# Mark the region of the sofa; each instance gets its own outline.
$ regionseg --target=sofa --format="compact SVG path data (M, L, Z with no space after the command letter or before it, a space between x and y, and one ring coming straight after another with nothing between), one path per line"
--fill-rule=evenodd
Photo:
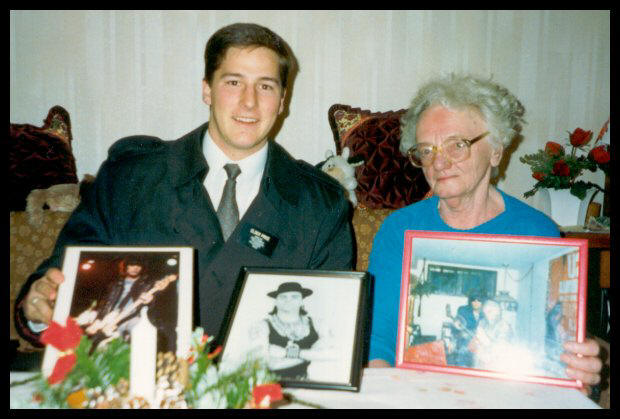
M71 212L44 209L40 223L32 223L31 211L26 211L26 199L31 191L63 183L78 182L75 172L75 162L71 147L72 137L69 113L60 106L54 106L41 127L25 124L11 124L10 147L10 170L16 174L12 178L14 193L10 210L10 338L19 342L19 351L37 350L17 334L13 320L14 302L23 283L42 261L50 255L57 236ZM420 170L412 166L408 160L397 151L400 132L399 119L405 110L376 113L345 105L330 106L328 117L338 155L345 146L351 150L351 156L363 159L364 164L356 168L357 188L355 192L359 202L353 212L352 224L355 232L357 257L356 270L365 271L368 265L368 258L375 233L386 216L394 210L423 198L429 190ZM47 148L55 150L52 155ZM34 142L36 149L31 149Z
M354 209L352 219L356 245L356 271L365 271L368 266L368 259L374 236L384 219L394 210L428 197L429 188L420 169L414 167L398 150L400 135L400 118L405 111L372 112L347 105L335 104L328 110L328 118L338 154L347 146L351 151L351 158L361 159L365 163L355 168L358 185L355 191L358 203ZM46 258L50 255L57 235L71 213L46 209L40 227L33 226L25 210L13 210L10 214L10 308L11 316L10 330L11 340L19 342L19 352L38 351L16 333L13 321L13 306L19 290L29 274ZM602 388L601 406L609 408L609 386L608 378ZM609 355L609 344L601 340L604 351ZM610 370L608 357L606 371Z

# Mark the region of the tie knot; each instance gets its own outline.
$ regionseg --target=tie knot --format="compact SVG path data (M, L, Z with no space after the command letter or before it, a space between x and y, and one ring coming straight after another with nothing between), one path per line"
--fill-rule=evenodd
M237 176L241 173L241 171L238 165L236 164L229 163L229 164L224 165L224 170L225 170L227 174L229 179L234 180L238 177Z

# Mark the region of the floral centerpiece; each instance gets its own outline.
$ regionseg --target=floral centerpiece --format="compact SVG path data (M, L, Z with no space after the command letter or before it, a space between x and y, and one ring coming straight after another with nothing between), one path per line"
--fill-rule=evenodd
M221 346L210 352L210 344L213 338L205 335L201 327L194 330L188 359L179 359L171 352L157 354L155 398L152 406L143 398L131 395L129 379L130 345L120 338L114 339L92 351L92 342L82 331L73 318L68 317L65 327L53 321L41 337L42 342L55 347L60 353L52 372L46 379L41 372L32 378L16 385L35 380L37 389L30 407L57 408L267 408L283 399L283 393L275 375L269 371L264 362L258 359L247 361L240 365L223 365L213 362L221 351Z
M534 195L539 188L558 189L570 189L570 193L580 199L584 198L588 189L595 188L604 192L602 188L594 183L580 179L585 170L593 172L599 169L608 175L610 163L610 148L608 144L599 144L607 129L609 121L606 122L592 146L588 147L593 135L592 131L587 131L577 127L569 136L567 145L568 153L563 145L552 141L546 143L544 150L540 150L536 153L520 157L520 161L531 166L532 175L537 181L532 189L524 193L525 198Z

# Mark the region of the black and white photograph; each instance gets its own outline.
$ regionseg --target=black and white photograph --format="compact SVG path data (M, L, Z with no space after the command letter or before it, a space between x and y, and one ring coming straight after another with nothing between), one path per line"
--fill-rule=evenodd
M397 356L397 366L509 378L573 386L578 384L565 374L566 365L560 360L564 341L584 340L587 260L587 241L578 239L545 238L421 232L409 231L406 236Z
M182 356L189 348L192 323L192 264L193 252L192 248L136 247L79 247L67 246L62 268L66 279L60 286L58 300L54 311L53 320L63 325L68 317L73 318L92 342L92 351L113 339L120 338L131 344L131 331L144 315L156 330L156 352L170 352ZM52 365L55 352L54 347L48 346L44 363Z
M252 359L261 359L266 362L270 371L281 377L284 385L299 387L318 387L357 390L361 371L361 342L364 326L367 295L367 277L365 273L349 272L305 271L246 269L239 287L236 307L231 317L224 344L222 362L237 365Z

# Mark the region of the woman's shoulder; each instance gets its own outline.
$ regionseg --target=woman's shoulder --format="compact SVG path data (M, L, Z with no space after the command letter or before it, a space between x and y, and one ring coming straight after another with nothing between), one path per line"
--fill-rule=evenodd
M500 190L504 199L506 209L505 210L506 218L513 228L526 230L521 234L526 234L546 236L559 236L559 230L554 221L541 211L523 202L517 198Z
M393 240L401 242L404 231L415 229L429 229L428 224L437 216L432 213L437 209L438 200L435 196L423 200L395 210L384 219L374 239L375 242L379 241L384 243Z
M422 217L419 219L425 219L432 215L437 211L438 199L435 195L401 208L394 210L384 221L391 224L400 224L404 223L411 224L412 219L417 219L411 217Z

